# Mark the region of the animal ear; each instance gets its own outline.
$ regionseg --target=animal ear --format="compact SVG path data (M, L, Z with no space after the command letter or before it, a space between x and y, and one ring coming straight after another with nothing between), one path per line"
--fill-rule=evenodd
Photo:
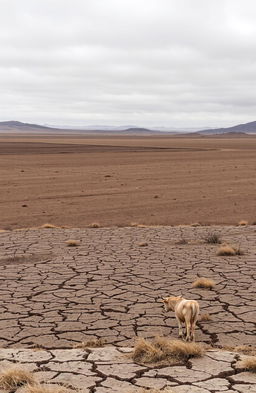
M161 300L163 303L167 303L168 302L168 298L163 298Z

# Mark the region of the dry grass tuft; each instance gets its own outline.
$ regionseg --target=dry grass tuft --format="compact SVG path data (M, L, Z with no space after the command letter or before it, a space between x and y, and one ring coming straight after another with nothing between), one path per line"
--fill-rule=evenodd
M201 224L197 222L193 223L189 225L193 227L197 227L201 226Z
M201 277L194 281L193 285L192 283L192 288L202 288L211 289L217 284L212 280L207 278Z
M46 223L42 225L41 228L50 229L58 228L58 226L48 223Z
M210 315L208 314L210 313L203 313L202 315L201 313L200 320L200 321L204 322L211 321L212 319Z
M205 351L203 347L199 344L195 343L184 342L179 340L171 340L167 338L163 337L157 337L151 342L150 342L142 338L138 340L135 346L133 354L133 360L137 362L146 363L170 362L177 361L185 361L192 357L199 357L203 355Z
M35 382L34 377L32 373L26 370L16 367L12 367L1 371L0 378L0 388L6 390L13 390L23 385L28 384L33 385Z
M204 241L209 244L220 244L221 242L219 234L215 233L209 233L204 237Z
M93 348L97 348L102 347L106 344L106 340L102 338L95 338L88 340L80 343L74 344L73 348L80 349L84 349L89 347Z
M220 246L220 247L217 251L217 256L228 256L243 255L243 251L239 248L241 247L234 247L227 244L224 244Z
M154 343L151 343L143 338L141 338L137 340L132 357L134 361L138 362L147 363L155 363L160 361L163 360L163 355L162 351L158 348L155 347Z
M140 224L136 222L131 222L130 225L132 227L144 228L148 227L150 227L144 224Z
M238 225L240 226L244 226L248 225L248 221L244 220L240 220L242 221L239 221Z
M240 364L241 367L251 372L252 372L256 373L256 356L252 357L250 357L241 361Z
M100 224L96 222L92 222L94 223L91 223L87 226L90 228L100 228Z
M130 225L132 227L137 227L139 224L136 222L131 222Z
M233 351L245 354L246 355L256 356L256 347L252 347L248 345L242 345L240 346L235 346L237 347L230 349Z
M138 243L139 248L140 247L144 247L148 246L148 243L146 242L142 242Z
M71 393L71 390L68 389L62 386L57 384L55 385L52 384L48 386L47 387L47 384L40 385L42 384L38 384L34 385L28 385L22 393Z
M66 245L69 247L76 247L80 245L80 242L77 240L70 239L66 241Z

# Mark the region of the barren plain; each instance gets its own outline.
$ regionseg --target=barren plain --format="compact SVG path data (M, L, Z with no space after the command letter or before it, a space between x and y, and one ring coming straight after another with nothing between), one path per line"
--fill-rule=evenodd
M0 205L1 227L6 229L39 226L46 222L74 227L85 227L92 222L98 222L103 226L126 226L133 222L151 225L176 225L197 222L204 224L235 224L243 218L251 223L255 221L256 137L142 137L41 136L15 136L9 137L2 135L0 139Z
M255 294L255 266L256 248L255 203L256 137L143 137L127 137L36 136L0 136L0 295L0 393L56 393L144 393L153 388L155 393L162 391L173 393L256 393L256 374L243 367L243 362L251 359L241 351L241 345L255 352L256 343ZM160 297L174 294L199 300L201 312L196 331L196 340L208 349L202 358L188 358L184 363L176 359L173 364L144 364L132 360L130 353L138 336L148 339L158 336L178 338L177 323L173 314L164 312ZM3 372L14 365L24 370L33 371L36 381L44 384L36 390L19 384L10 389L2 388ZM238 255L229 256L217 255L220 244L206 243L215 234L220 242L232 245L239 250ZM193 282L202 276L217 283L210 289L193 287ZM84 343L102 339L106 345L102 348L92 348ZM40 227L47 222L57 226ZM245 220L243 225L237 225L240 220Z

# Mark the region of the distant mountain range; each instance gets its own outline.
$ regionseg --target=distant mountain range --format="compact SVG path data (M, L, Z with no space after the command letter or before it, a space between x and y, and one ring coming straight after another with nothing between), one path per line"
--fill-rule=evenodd
M202 135L224 134L230 133L249 134L256 134L256 121L252 121L254 122L244 123L246 124L240 124L235 126L224 128L208 129L197 132Z
M5 132L9 132L7 131L14 132L20 132L39 131L43 132L45 130L51 131L52 130L56 130L56 128L45 126L35 124L25 123L17 121L3 121L5 122L0 122L0 132L4 131Z
M111 126L73 127L62 126L56 127L52 127L48 125L40 125L20 122L18 121L5 121L0 123L0 133L6 133L4 134L15 133L54 133L63 133L67 134L72 132L73 133L79 133L96 134L103 133L108 134L137 135L165 134L174 134L178 131L169 131L153 130L151 129L133 126L117 126L109 127Z
M46 125L40 125L20 122L18 121L5 121L0 123L0 133L67 133L73 132L74 133L107 133L129 135L142 135L163 134L161 135L170 134L176 135L187 134L200 136L215 135L235 135L256 134L256 121L225 128L205 129L186 128L180 129L175 128L173 129L167 127L151 128L145 128L134 126L90 126L69 128L65 126L53 127Z

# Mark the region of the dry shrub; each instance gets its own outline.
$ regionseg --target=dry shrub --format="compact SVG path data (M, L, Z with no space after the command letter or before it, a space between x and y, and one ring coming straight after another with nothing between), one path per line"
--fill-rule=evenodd
M252 372L256 373L256 356L252 356L254 357L248 357L248 358L241 361L240 364L241 367L251 372Z
M195 227L201 226L201 224L197 222L190 224L190 226Z
M238 225L240 226L244 226L248 225L248 221L244 220L240 220L242 221L239 221Z
M204 237L204 241L209 244L220 244L221 242L219 234L215 233L209 233Z
M201 313L200 320L200 321L204 322L211 321L212 319L210 315L208 314L210 313L203 313L202 315Z
M100 224L96 222L92 222L94 223L91 223L87 226L90 228L100 228Z
M146 242L142 242L138 243L139 248L140 247L144 247L148 246L148 243Z
M92 338L92 339L85 341L84 341L80 343L74 344L73 348L80 349L85 349L89 347L93 348L97 348L102 347L106 344L106 340L102 338Z
M193 285L192 283L192 288L202 288L211 289L217 284L212 280L207 278L201 277L194 281Z
M70 239L66 241L66 245L69 247L76 247L80 245L80 242L77 240Z
M150 342L142 338L138 340L135 346L133 354L133 360L137 362L146 363L151 363L177 361L185 361L192 357L199 357L203 355L204 351L203 347L199 344L191 342L185 342L178 340L171 340L167 338L163 337L157 337L151 342Z
M11 367L9 368L1 371L0 378L0 388L2 389L9 390L13 390L25 384L28 384L33 385L35 382L34 377L32 373L26 370L22 369L18 367Z
M42 384L38 384L34 385L30 385L25 388L22 392L23 393L71 393L71 390L68 389L62 386L57 384L56 385L50 384L52 385Z
M50 229L59 228L57 226L49 223L46 223L42 225L41 228Z
M231 246L227 244L223 244L217 251L217 256L228 256L243 255L243 251L238 247Z

